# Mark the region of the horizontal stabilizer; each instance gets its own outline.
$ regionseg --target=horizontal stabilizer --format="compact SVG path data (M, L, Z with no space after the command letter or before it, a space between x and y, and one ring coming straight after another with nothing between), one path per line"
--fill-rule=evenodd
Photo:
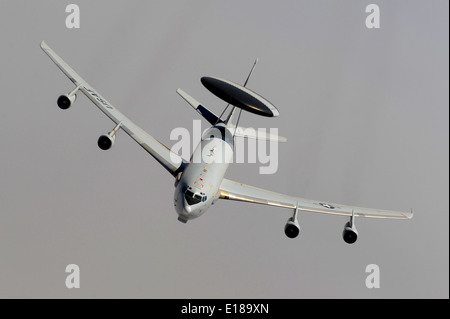
M214 125L218 122L218 118L215 114L210 111L199 102L191 96L182 90L178 88L177 93L189 104L200 114L211 124Z
M234 135L239 137L250 138L261 140L272 141L283 142L287 142L287 138L276 134L271 134L269 129L269 133L264 130L256 130L252 128L246 128L239 126L238 126L235 131ZM235 128L230 125L229 126L230 130Z

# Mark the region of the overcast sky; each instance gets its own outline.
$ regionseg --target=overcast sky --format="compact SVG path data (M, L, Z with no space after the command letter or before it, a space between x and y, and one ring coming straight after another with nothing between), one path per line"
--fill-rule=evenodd
M449 298L449 73L449 6L447 1L376 1L380 9L380 29L367 29L365 8L371 1L107 1L76 1L81 10L80 29L66 29L66 1L20 1L4 0L0 2L1 75L0 178L0 297L207 298ZM226 105L201 86L201 76L215 76L242 83L257 56L260 60L247 86L272 102L280 110L279 118L264 118L244 112L240 123L245 126L275 128L289 141L279 145L279 166L276 175L259 175L259 164L232 164L226 178L301 197L358 206L400 210L414 209L413 221L356 219L360 238L355 245L344 244L341 233L348 218L304 213L299 216L302 232L296 240L287 239L282 230L291 212L283 209L220 200L203 217L185 224L179 223L173 205L173 178L124 133L118 135L113 149L105 153L96 146L97 137L113 129L113 124L82 94L71 109L64 111L57 109L56 98L74 89L72 84L38 47L43 39L110 102L156 138L171 147L170 132L180 126L190 130L199 115L175 93L180 87L219 114ZM78 264L81 272L81 288L69 290L65 285L67 264ZM365 284L369 263L380 267L380 289L368 289Z

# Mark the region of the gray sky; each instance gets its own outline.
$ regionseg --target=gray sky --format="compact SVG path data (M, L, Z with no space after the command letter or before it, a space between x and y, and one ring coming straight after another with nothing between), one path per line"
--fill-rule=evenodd
M76 1L81 10L81 29L66 29L65 1L0 1L0 33L2 53L0 61L1 124L0 261L0 297L251 298L449 298L449 196L448 1L376 1L381 11L381 29L366 29L366 6L372 2L350 1ZM360 237L355 245L344 244L341 235L347 218L303 213L299 218L303 231L295 241L285 237L283 229L290 212L283 209L220 201L200 218L185 225L178 222L173 206L173 179L151 157L124 134L120 134L112 151L102 153L96 145L97 137L113 128L113 124L82 95L68 112L57 109L56 98L74 87L38 47L43 39L107 99L156 138L170 146L169 134L176 127L192 128L192 120L199 117L174 91L180 87L219 113L225 105L201 86L200 76L216 76L242 83L256 57L261 58L248 86L277 105L281 116L272 120L244 113L240 124L255 127L276 127L289 142L279 145L279 169L275 175L259 175L257 164L232 164L226 177L280 192L308 198L366 207L405 210L414 209L413 221L356 220ZM67 289L65 267L73 262L81 268L81 289ZM366 289L366 265L377 264L380 268L380 289Z

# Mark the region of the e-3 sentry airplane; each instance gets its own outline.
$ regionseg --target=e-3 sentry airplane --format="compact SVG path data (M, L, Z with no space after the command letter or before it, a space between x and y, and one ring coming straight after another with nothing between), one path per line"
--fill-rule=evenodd
M343 239L350 244L357 240L358 234L355 224L355 217L399 219L412 219L412 211L394 211L356 207L290 196L243 184L224 177L233 156L235 136L276 141L286 141L282 137L271 134L254 134L242 127L238 126L241 110L268 117L279 116L278 110L267 100L246 87L250 74L243 86L226 80L212 77L204 77L200 80L208 90L232 106L228 116L222 119L228 106L219 117L213 113L184 91L178 88L177 93L213 126L204 133L200 143L195 150L189 162L185 161L134 123L120 112L81 77L43 41L40 46L50 58L75 85L75 89L66 95L61 95L56 102L61 109L68 109L75 101L77 92L81 91L107 116L115 123L115 127L108 133L99 137L98 146L104 150L110 149L114 143L117 132L123 130L162 165L175 179L174 205L180 222L185 223L202 215L219 199L233 200L285 208L293 210L293 215L289 218L285 227L285 234L290 238L296 238L300 231L298 212L309 212L348 216L350 220L344 225ZM239 111L237 123L231 123ZM206 149L209 159L205 160L203 155ZM192 161L193 157L200 160Z

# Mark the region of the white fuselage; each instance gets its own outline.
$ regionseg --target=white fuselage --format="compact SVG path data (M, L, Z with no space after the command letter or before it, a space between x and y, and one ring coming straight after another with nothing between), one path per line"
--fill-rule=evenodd
M178 175L175 183L174 202L175 209L179 216L179 221L184 222L199 217L220 197L220 186L229 164L232 160L233 156L233 140L232 135L223 125L219 124L205 132L200 143L197 147L192 155L191 159L182 173Z

